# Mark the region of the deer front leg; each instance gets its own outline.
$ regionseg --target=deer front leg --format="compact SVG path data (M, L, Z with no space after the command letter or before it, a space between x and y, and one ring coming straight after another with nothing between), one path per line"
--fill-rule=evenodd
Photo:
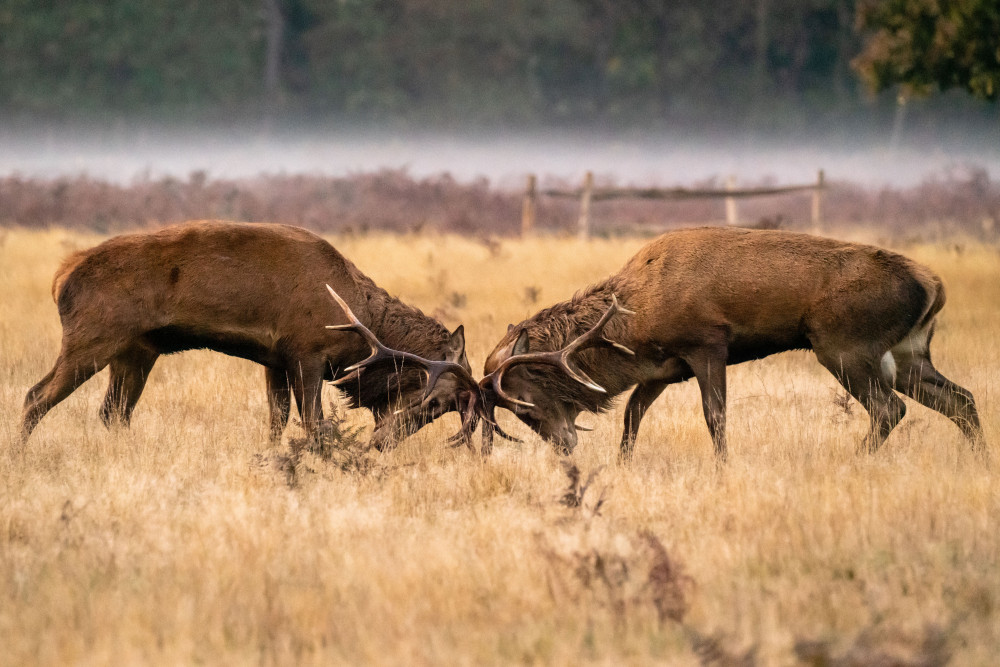
M323 418L322 400L322 391L324 372L324 363L316 363L310 364L300 363L295 372L295 376L291 386L296 398L303 427L310 438L317 438L319 434L318 429Z
M625 410L624 427L620 448L619 459L626 462L631 459L640 423L645 413L649 407L662 392L668 383L667 381L657 380L652 382L641 383L636 387L629 399Z
M630 459L633 452L640 422L650 406L662 392L667 385L683 381L692 377L691 369L684 361L676 357L671 357L661 364L652 376L640 381L627 403L624 421L624 427L619 458L624 461Z
M717 461L724 462L727 457L727 449L725 428L726 424L726 369L728 353L726 347L721 345L708 348L700 348L684 358L694 374L699 386L705 419L713 442Z
M103 423L110 428L116 425L128 426L134 409L142 393L149 375L159 355L154 349L137 346L117 355L109 364L109 383L101 409L99 413Z
M266 367L265 372L269 411L270 439L272 445L277 444L280 440L289 417L291 398L290 380L285 369L278 369Z

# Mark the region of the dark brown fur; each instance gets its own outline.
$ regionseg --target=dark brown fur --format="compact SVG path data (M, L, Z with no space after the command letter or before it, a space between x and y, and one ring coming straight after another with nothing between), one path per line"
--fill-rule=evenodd
M873 247L781 231L702 228L664 234L640 250L617 274L511 328L486 361L487 374L513 353L559 349L594 324L609 306L613 294L636 315L618 315L606 326L605 336L636 351L635 358L607 348L583 350L576 361L581 369L608 392L604 395L588 389L553 366L527 365L512 367L503 380L506 393L536 406L517 410L519 417L544 436L571 450L576 441L573 421L580 412L605 410L614 396L636 385L627 406L621 447L623 456L631 454L640 420L648 407L668 384L696 377L701 391L706 420L720 459L726 456L725 425L726 366L793 349L814 349L819 361L870 411L872 422L866 445L875 450L903 416L905 408L895 389L949 416L971 440L981 441L981 427L972 394L940 375L930 362L929 345L935 317L945 303L942 281L928 269L898 254ZM882 359L888 352L896 369L892 377L885 377Z
M110 382L100 414L105 423L127 423L158 355L203 347L265 365L273 437L279 437L287 421L292 393L304 424L310 432L322 418L320 395L323 380L333 379L344 368L368 355L368 345L355 333L325 330L325 325L344 323L344 315L323 286L332 285L359 318L386 346L437 360L450 358L468 367L461 328L451 335L441 324L388 294L323 239L305 230L285 225L195 221L152 232L119 236L67 258L56 273L52 289L63 327L62 349L54 368L27 393L22 422L24 440L47 412L95 373L110 365ZM407 425L391 417L390 407L409 403L421 386L422 374L415 369L399 373L389 363L366 369L359 382L343 387L354 407L366 407L375 415L378 444L386 444L391 435L415 428L452 407L441 404L432 415L404 414ZM447 397L451 379L441 379L435 394Z

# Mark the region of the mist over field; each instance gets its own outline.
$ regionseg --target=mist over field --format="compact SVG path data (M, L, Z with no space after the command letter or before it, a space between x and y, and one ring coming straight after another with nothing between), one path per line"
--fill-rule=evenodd
M576 183L587 169L609 182L640 185L687 185L708 179L734 177L742 183L757 183L767 179L780 183L812 182L818 169L824 169L828 178L870 187L915 185L931 179L960 176L970 168L985 169L992 180L1000 176L1000 125L971 129L946 124L937 132L897 132L874 123L861 129L823 135L711 131L689 132L665 130L499 129L429 130L370 127L356 129L335 125L273 130L257 127L150 127L137 124L79 129L61 126L0 131L0 175L50 179L84 174L94 179L125 183L140 177L188 177L193 171L204 171L210 178L243 178L260 174L295 173L336 176L400 168L416 178L447 174L464 183L484 178L496 189L520 190L528 172Z

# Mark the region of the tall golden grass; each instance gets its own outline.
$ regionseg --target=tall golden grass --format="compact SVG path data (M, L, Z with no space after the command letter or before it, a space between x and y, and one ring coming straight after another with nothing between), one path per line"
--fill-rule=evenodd
M387 454L373 455L365 472L347 473L315 455L304 454L293 484L274 464L281 457L268 446L262 372L250 363L207 352L191 352L160 359L128 431L107 432L96 417L107 373L90 381L46 416L23 451L15 445L23 393L49 369L59 349L60 325L48 289L60 256L100 240L77 232L9 230L0 244L0 664L357 664L631 663L787 665L808 657L861 665L896 656L904 664L993 664L1000 649L1000 496L997 467L972 454L956 428L942 416L908 401L909 415L874 456L855 453L868 423L861 406L845 403L835 381L804 351L735 367L730 375L729 463L717 469L694 385L671 386L646 416L631 465L615 463L623 409L580 419L595 427L568 461L558 456L508 415L500 417L526 444L501 443L486 460L443 444L459 423L453 413ZM452 325L465 322L471 360L476 371L507 326L617 269L643 242L544 239L485 244L456 237L368 237L330 239L383 287ZM952 244L901 249L943 275L949 296L932 348L938 369L976 394L991 451L1000 435L1000 255L994 246ZM348 425L371 429L367 413L340 410ZM568 466L579 470L579 484L568 490Z

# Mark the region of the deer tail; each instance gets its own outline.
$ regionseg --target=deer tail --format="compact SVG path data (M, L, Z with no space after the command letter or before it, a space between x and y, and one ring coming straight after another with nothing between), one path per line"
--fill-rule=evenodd
M81 250L73 253L64 258L54 276L51 291L52 297L54 302L58 303L58 298L67 279L73 271L87 255L87 251Z

